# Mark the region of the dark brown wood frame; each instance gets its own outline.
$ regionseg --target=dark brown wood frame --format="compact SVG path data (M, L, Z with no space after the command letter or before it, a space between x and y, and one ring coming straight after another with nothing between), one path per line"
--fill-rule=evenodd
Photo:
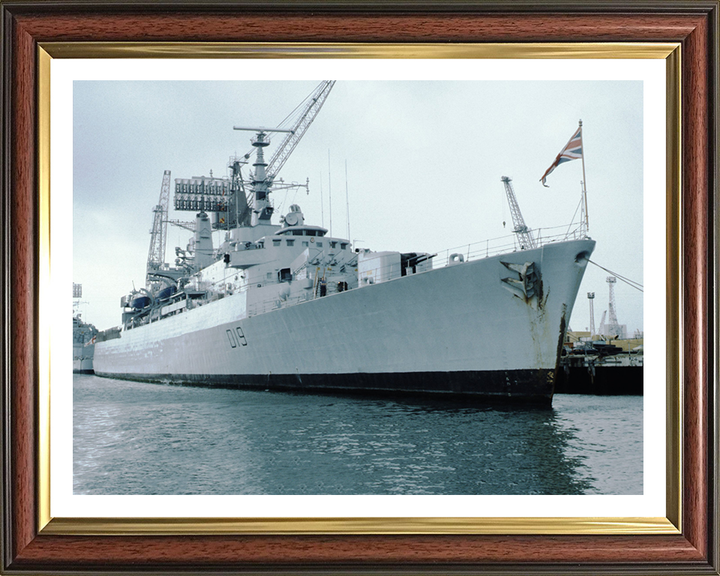
M0 570L8 574L79 572L105 573L122 572L367 573L391 572L548 573L719 573L716 362L717 292L716 288L718 1L553 2L542 6L525 0L500 3L477 2L327 3L255 2L71 1L9 0L2 3L2 163L0 170L2 193L2 379L2 554ZM682 244L684 252L682 286L683 472L682 535L574 536L433 535L413 536L65 536L38 534L36 385L38 376L37 337L38 268L37 115L37 43L63 41L412 42L595 42L624 41L671 42L682 43Z

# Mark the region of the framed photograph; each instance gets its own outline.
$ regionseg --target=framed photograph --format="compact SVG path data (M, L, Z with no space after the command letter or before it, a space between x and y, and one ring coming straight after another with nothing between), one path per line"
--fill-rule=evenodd
M314 5L185 3L57 4L3 3L3 288L6 335L3 407L3 570L9 573L137 571L290 572L605 572L718 573L715 222L717 183L717 2L526 7L483 3ZM601 385L604 366L586 358L614 346L635 364L647 337L638 393L620 387L617 368ZM472 323L453 280L428 286L442 269L462 282L472 272L498 318ZM94 375L70 375L70 312L75 328L93 331L73 353L73 372L83 372L86 348L94 349ZM572 250L572 294L565 299L552 251ZM559 379L579 367L590 376L592 397ZM146 340L158 326L173 333L173 344ZM221 338L191 327L207 316ZM209 363L200 368L188 357L201 346ZM514 368L534 354L532 377ZM324 358L325 370L314 368L312 355L327 348ZM592 306L609 301L598 327ZM522 309L530 316L528 328L517 328ZM372 387L370 399L347 396Z

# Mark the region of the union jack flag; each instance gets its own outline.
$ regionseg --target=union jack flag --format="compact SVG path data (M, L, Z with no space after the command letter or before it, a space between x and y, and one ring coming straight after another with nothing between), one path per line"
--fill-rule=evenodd
M548 187L545 182L547 178L557 166L565 162L582 158L582 124L577 130L563 149L557 156L555 160L543 175L541 179L543 186Z

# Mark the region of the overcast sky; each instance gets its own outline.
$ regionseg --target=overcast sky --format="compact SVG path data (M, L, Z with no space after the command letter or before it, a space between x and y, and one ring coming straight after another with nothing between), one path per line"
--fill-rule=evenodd
M317 118L279 175L287 181L310 181L310 194L279 191L274 196L277 216L286 213L291 203L299 203L309 224L330 226L328 172L332 191L332 233L347 236L345 162L347 166L351 241L374 250L436 252L510 234L511 218L500 176L511 176L525 221L533 230L569 225L580 201L581 160L561 164L548 179L549 189L538 181L582 121L591 236L598 242L592 260L609 269L643 284L643 86L641 81L435 81L338 81ZM233 125L277 126L315 87L318 82L75 81L73 105L73 282L83 283L83 317L101 329L120 324L120 297L144 284L153 208L157 204L164 170L171 170L173 179L205 175L226 176L228 157L249 151L252 133L233 131ZM589 328L588 292L595 292L595 327L608 306L607 272L589 265L569 324L575 331ZM631 333L643 329L643 294L619 281L615 288L618 321ZM189 233L170 226L168 258L174 261L174 245L186 246ZM171 219L192 220L193 212L171 213Z

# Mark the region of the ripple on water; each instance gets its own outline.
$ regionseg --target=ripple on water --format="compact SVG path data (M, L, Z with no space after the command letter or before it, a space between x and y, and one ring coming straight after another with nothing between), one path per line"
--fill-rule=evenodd
M642 397L556 396L552 410L521 407L475 407L451 402L335 397L148 384L74 375L74 493L79 494L642 494Z

